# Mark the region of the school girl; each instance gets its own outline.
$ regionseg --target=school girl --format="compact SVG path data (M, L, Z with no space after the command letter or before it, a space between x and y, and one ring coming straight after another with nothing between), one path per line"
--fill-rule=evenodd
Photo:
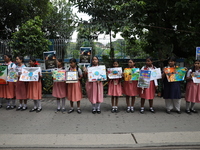
M108 84L108 95L112 96L111 97L111 103L112 107L111 111L112 113L117 112L118 112L118 97L122 95L122 90L121 79L119 78L117 79L109 79ZM115 67L119 67L119 62L115 60L114 60L112 65L115 69Z
M92 105L92 112L93 114L97 113L100 114L101 112L100 106L103 101L103 85L101 81L91 82L86 81L86 90L88 98ZM98 57L94 56L93 58L92 56L92 60L91 67L94 67L99 65L99 61ZM87 77L87 70L86 68L82 69L84 70L84 76Z
M138 95L138 86L137 88L138 81L124 81L123 84L123 94L127 95L126 96L126 101L127 107L126 111L127 113L132 112L132 113L134 112L135 96ZM135 68L135 63L133 59L130 59L128 62L128 68ZM131 98L131 103L130 100L130 96Z
M153 107L153 100L155 96L156 89L158 85L158 84L157 80L154 80L150 81L150 83L149 88L143 88L145 89L140 88L139 91L139 95L141 98L141 106L140 113L144 114L142 113L144 113L144 109L145 99L149 100L149 111L153 113L155 113L155 111ZM146 65L141 68L141 70L152 70L156 68L153 64L153 59L150 57L149 56L146 60Z
M82 98L82 90L80 81L83 75L82 72L82 70L78 67L77 62L75 58L71 58L69 62L70 62L70 67L66 70L69 71L74 71L78 72L78 82L76 83L67 83L67 94L68 92L67 98L70 102L70 105L71 107L68 112L69 114L73 112L74 110L74 106L73 108L74 102L77 102L77 113L80 114L81 114L80 102Z
M16 102L15 97L15 82L7 82L7 85L4 86L4 98L7 99L7 105L6 109L8 110L10 109L14 109L16 107L15 102ZM4 57L5 65L9 66L8 67L8 71L13 70L11 69L15 70L16 68L16 67L15 63L12 62L11 59L12 61L12 56L9 54L5 54ZM12 101L12 104L9 102Z
M54 112L58 112L62 111L64 113L66 111L65 106L65 100L67 96L67 87L66 82L53 82L53 87L52 96L53 96L57 98L57 110ZM58 70L62 70L66 69L64 67L64 63L62 59L58 59L57 62ZM62 107L61 104L60 99L61 101L62 99Z
M200 92L199 94L200 88L200 84L198 83L194 83L192 78L196 72L197 73L200 74L200 60L196 60L194 63L194 64L193 68L188 71L187 74L186 81L187 79L186 91L185 96L186 104L186 108L185 112L189 114L192 112L195 113L199 113L194 109L195 103L200 103Z
M41 101L42 95L42 88L41 79L42 75L40 70L39 75L39 79L38 81L34 81L28 82L28 86L27 91L28 89L27 93L27 97L28 99L32 99L34 102L34 107L28 112L34 112L34 111L38 112L42 111ZM29 63L30 67L37 67L38 64L36 60L32 58L32 59L29 60Z
M180 109L181 101L181 91L180 82L168 82L165 72L163 71L162 77L163 79L163 97L165 100L166 109L166 113L170 114L172 109L173 109L174 106L176 111L179 115L181 113ZM175 68L176 66L176 59L173 57L171 57L170 59L169 57L168 64L167 68Z
M26 67L24 63L23 64L24 60L22 56L17 56L16 59L16 64L17 62L16 69L16 70L18 74L18 81L16 83L16 99L20 100L19 101L19 105L16 110L19 111L17 110L22 110L22 111L27 109L27 83L22 81L19 81L20 76L22 72L22 68ZM24 100L24 104L23 106L23 102Z

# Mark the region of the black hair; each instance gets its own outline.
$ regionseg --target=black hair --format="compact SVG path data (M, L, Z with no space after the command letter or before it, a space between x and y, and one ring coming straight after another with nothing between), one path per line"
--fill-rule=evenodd
M16 59L18 57L21 61L22 59L23 64L24 62L24 57L22 56L17 56Z
M57 59L57 61L61 63L62 67L64 67L64 64L63 59Z
M94 57L96 57L98 61L98 66L99 64L99 58L96 56L93 56L92 59L93 60ZM92 62L91 60L91 65L92 67Z
M29 62L30 61L34 61L32 62L36 63L36 59L34 58L30 58ZM37 64L34 64L34 67L37 67Z
M175 57L171 57L167 60L169 61L167 62L172 61L176 62L176 58Z
M153 63L153 58L151 57L147 57L146 60L148 59L152 61Z
M12 55L10 54L4 54L4 56L6 56L11 59L9 60L12 60Z
M69 61L70 63L73 62L77 64L77 62L75 58L71 58Z
M193 64L192 71L193 72L195 72L195 66ZM200 62L200 60L195 60L194 63L197 61Z

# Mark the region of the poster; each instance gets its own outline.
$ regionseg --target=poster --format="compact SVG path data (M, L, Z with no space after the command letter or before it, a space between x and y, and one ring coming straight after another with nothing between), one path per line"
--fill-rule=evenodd
M115 68L107 68L108 76L109 79L115 79L122 78L122 67L117 67Z
M0 85L2 85L7 84L7 80L5 79L7 79L8 71L8 66L6 65L1 65L0 68Z
M138 81L138 87L143 88L149 88L150 83L151 71L149 70L140 70L140 73Z
M196 60L200 60L200 47L196 47Z
M39 79L39 72L41 72L41 68L39 67L25 67L23 68L22 69L22 73L19 80L22 81L38 81Z
M200 73L198 72L196 72L192 74L192 78L194 83L200 83Z
M54 83L55 82L64 82L66 79L66 71L64 70L54 70L53 72L52 70L52 75Z
M138 80L139 76L139 73L140 69L138 68L125 68L124 71L124 80L127 81Z
M180 68L164 68L164 71L167 77L169 83L170 82L183 81L185 79L185 75L187 71L186 68L182 67L178 67Z
M18 78L18 72L13 69L12 69L8 71L7 81L10 82L17 82Z
M51 51L47 52L43 52L44 59L45 65L45 69L53 69L57 68L57 67L56 52L54 51Z
M92 52L92 47L81 47L80 50L80 62L78 63L85 64L90 64L91 60Z
M92 67L88 67L88 80L89 82L102 81L106 81L107 79L106 73L106 69L105 65L101 65L101 66Z
M78 72L76 71L67 71L66 74L66 83L77 83L78 81Z
M150 80L162 79L160 78L162 78L161 69L160 68L156 68L156 69L151 70L151 76Z

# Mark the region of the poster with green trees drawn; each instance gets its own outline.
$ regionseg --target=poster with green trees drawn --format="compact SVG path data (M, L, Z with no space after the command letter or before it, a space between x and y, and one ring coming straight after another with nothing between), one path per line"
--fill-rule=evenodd
M8 71L8 66L6 65L1 65L0 68L0 85L2 85L7 84L7 80L5 79L7 79Z

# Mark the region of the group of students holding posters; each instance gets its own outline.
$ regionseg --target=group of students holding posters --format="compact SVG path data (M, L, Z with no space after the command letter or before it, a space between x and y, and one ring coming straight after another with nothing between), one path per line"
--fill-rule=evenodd
M163 83L163 98L165 99L166 111L169 115L173 107L177 113L181 113L180 107L181 101L181 92L180 81L183 81L186 73L187 84L185 93L186 107L185 112L189 114L192 112L197 114L197 112L194 108L195 103L199 103L200 101L199 87L200 65L200 61L196 60L192 69L188 70L185 68L176 67L176 61L173 57L168 60L168 65L162 71L154 66L152 58L148 57L146 60L146 64L140 69L136 68L134 60L128 60L128 67L122 71L118 61L113 61L111 68L106 69L104 65L99 65L99 61L98 57L94 56L91 61L91 64L87 67L84 66L82 70L78 66L76 59L72 58L69 62L70 64L69 68L64 68L64 63L62 59L57 59L57 69L52 69L53 88L52 95L57 98L57 108L55 112L66 112L66 106L65 102L67 98L70 102L70 108L67 113L74 113L74 102L77 102L77 113L81 114L80 102L82 98L82 92L81 79L83 78L87 79L85 85L87 96L91 103L92 113L101 114L101 104L104 100L103 95L104 95L103 88L103 81L107 81L108 77L108 93L111 97L111 113L118 112L118 104L119 96L125 95L126 97L127 113L135 111L135 100L136 96L141 97L141 101L140 114L145 112L144 106L147 99L149 102L149 110L151 113L155 113L153 105L153 100L155 96L156 90L158 87L158 83L157 79L162 79ZM26 67L23 62L23 57L20 56L16 57L16 64L11 61L11 55L4 55L4 65L7 65L10 72L14 68L17 73L17 81L15 82L8 81L6 85L0 85L0 98L5 98L7 101L6 109L12 109L16 107L15 100L19 100L19 104L16 110L27 110L27 100L32 99L34 103L34 107L29 112L40 112L42 109L41 103L42 93L42 89L41 78L42 76L40 67L37 67L38 64L35 59L30 59L29 64L30 67ZM0 107L2 107L1 101L0 103Z

